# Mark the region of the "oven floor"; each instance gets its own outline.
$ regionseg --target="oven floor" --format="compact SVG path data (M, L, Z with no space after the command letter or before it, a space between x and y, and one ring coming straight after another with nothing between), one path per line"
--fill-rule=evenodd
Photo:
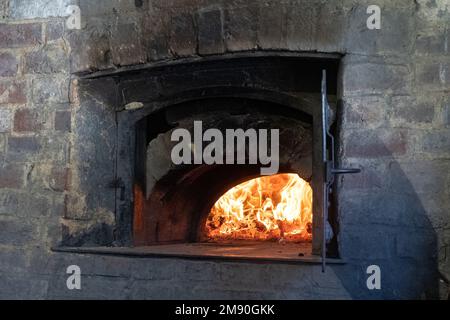
M135 247L63 247L55 248L54 251L100 254L120 255L146 257L172 257L192 259L210 259L233 260L260 261L266 261L292 263L321 263L321 257L311 254L311 243L290 243L234 241L233 242L207 243L193 243L165 244L149 246ZM343 263L342 259L333 259L327 258L327 263Z

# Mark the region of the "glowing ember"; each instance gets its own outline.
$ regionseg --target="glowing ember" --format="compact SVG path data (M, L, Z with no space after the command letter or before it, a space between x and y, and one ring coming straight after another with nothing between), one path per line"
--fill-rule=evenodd
M206 231L207 237L213 240L240 239L263 240L284 239L288 241L311 241L312 225L312 190L309 184L296 174L279 174L277 175L260 177L240 184L227 191L213 206L206 221Z

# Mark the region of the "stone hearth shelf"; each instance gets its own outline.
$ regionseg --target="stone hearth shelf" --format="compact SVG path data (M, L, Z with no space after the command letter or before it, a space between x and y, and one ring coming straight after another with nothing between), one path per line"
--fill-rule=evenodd
M167 257L189 259L200 259L227 260L251 262L271 262L295 264L321 264L321 257L311 254L311 245L308 243L304 244L288 243L281 244L270 242L265 243L249 242L238 242L216 243L193 243L163 244L151 246L129 247L67 247L59 246L51 249L56 252L63 252L92 254L144 257ZM327 258L327 264L345 264L345 260L333 258Z

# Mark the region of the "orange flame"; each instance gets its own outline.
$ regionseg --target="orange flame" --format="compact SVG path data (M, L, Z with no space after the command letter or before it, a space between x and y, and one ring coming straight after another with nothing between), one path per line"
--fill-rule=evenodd
M217 200L210 212L206 222L206 234L209 239L216 240L244 239L249 240L279 240L284 239L288 241L310 241L312 236L312 190L309 184L296 174L280 174L276 175L260 177L240 184L229 190Z

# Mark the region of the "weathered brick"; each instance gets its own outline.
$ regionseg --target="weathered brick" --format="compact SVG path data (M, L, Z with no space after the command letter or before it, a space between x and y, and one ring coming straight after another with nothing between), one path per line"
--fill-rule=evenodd
M380 96L360 96L362 97L346 98L344 100L343 107L345 128L358 128L377 127L381 125L385 122L387 105L385 97Z
M425 123L430 123L434 120L435 107L433 101L429 99L425 101L415 101L412 97L406 96L397 96L392 98L391 104L390 108L388 112L388 118L393 125L397 125L403 126L412 124Z
M437 59L433 59L427 62L418 63L416 67L417 81L417 85L424 88L431 90L448 90L450 82L450 63L448 59L441 61L435 60Z
M257 34L258 38L258 45L262 48L269 49L286 48L285 27L284 23L285 15L283 7L278 5L271 5L267 3L262 3L259 7L259 14Z
M14 131L19 132L34 132L39 131L43 127L42 123L38 119L38 114L36 111L28 109L20 109L16 111L14 117Z
M314 42L314 35L317 13L316 7L309 1L301 1L291 6L286 6L286 18L287 23L286 38L288 50L311 50Z
M376 52L377 48L377 37L379 37L379 30L371 30L367 28L366 19L362 18L367 16L366 11L368 6L363 4L356 4L347 10L346 15L347 24L344 35L345 47L347 52L354 53L372 54Z
M441 154L444 156L450 154L450 129L444 129L440 130L429 131L424 134L421 140L422 146L422 150L426 152L436 153L437 154Z
M19 204L19 200L17 196L17 192L11 192L11 190L7 190L3 189L4 190L0 190L0 215L14 215L17 211L18 206Z
M389 131L387 129L383 131L370 130L366 130L347 132L348 136L343 143L345 146L345 153L346 157L375 158L386 156L393 156L404 155L407 150L407 134L402 131Z
M59 201L54 201L50 208L48 217L43 218L47 222L44 227L45 231L45 236L49 247L55 247L60 246L61 242L61 224L59 220L62 216L63 218L64 208L63 203ZM38 252L37 250L32 253L36 255Z
M423 0L417 0L415 2L417 9L416 17L417 26L419 30L433 28L437 26L443 26L448 25L448 21L450 21L450 11L448 8L448 2L444 0L440 1Z
M144 7L144 2L139 5L139 1L129 0L110 0L106 2L102 2L86 0L80 0L79 4L81 11L85 13L85 16L90 17L96 17L114 14L124 14L129 15L137 11L138 8L143 9L147 9L147 3ZM159 5L159 3L155 4L154 5Z
M25 58L25 65L24 69L26 73L46 74L53 73L63 72L68 71L69 67L68 53L66 49L59 45L48 45L44 47L32 52L28 53Z
M60 39L64 36L65 28L65 21L63 20L52 20L47 23L46 28L46 41L49 42L54 41Z
M6 165L0 166L0 188L13 188L18 189L22 187L23 187L24 181L24 169L22 166L13 164L8 164Z
M26 87L24 82L20 81L8 80L0 81L0 103L22 104L27 102L26 93Z
M84 30L84 32L76 32L72 30L66 34L71 48L71 55L70 59L71 63L71 72L86 72L101 69L105 69L113 67L111 56L110 42L110 38L107 30L104 30L101 26L89 25Z
M161 10L157 8L151 8L148 14L142 22L141 27L141 33L147 35L141 39L145 50L147 54L147 60L151 61L155 61L167 58L171 56L168 43L169 33L170 17L167 10Z
M36 138L34 137L9 137L8 142L8 151L14 153L22 154L27 153L34 153L40 150L40 144Z
M131 266L132 270L132 274L134 279L143 280L171 280L176 278L177 274L179 274L184 267L184 263L177 263L167 258L164 262L167 266L167 268L158 268L154 261L150 260L137 260L133 262ZM145 266L152 266L149 268Z
M68 190L68 189L70 185L70 170L69 168L53 167L51 171L50 179L49 184L50 188L53 190L61 192L62 191Z
M414 6L405 2L397 2L402 4L397 7L397 3L385 1L379 4L381 11L381 30L367 28L367 19L369 16L367 9L369 5L376 4L369 1L360 1L356 2L344 1L352 4L347 14L348 26L344 29L346 40L346 51L358 54L371 55L383 53L404 54L411 52L414 36L413 20L410 18L414 12Z
M221 9L213 9L211 10L203 10L198 12L197 25L198 23L198 42L199 50L198 48L200 54L218 54L223 53L225 49L223 39L223 15Z
M379 93L383 93L391 91L398 93L406 92L411 81L411 71L409 67L405 65L391 65L384 63L355 63L357 64L344 65L343 88L344 92L356 92Z
M16 19L32 19L39 18L56 17L67 16L66 9L69 4L74 2L70 0L58 0L50 2L46 0L36 0L32 1L22 0L9 0L10 16Z
M9 132L11 128L12 116L13 112L9 109L5 108L0 108L0 133L3 132Z
M415 34L414 29L414 20L410 18L414 13L414 6L410 5L403 8L390 8L388 5L382 12L382 25L380 30L370 30L373 37L377 38L377 51L404 55L408 55L412 52Z
M71 112L69 111L56 111L55 114L55 122L54 124L55 130L59 131L68 132L71 130Z
M127 297L129 289L128 288L130 284L128 278L113 278L98 276L86 276L83 281L84 284L81 290L67 290L67 286L60 284L63 279L59 279L60 294L61 294L60 298L66 298L66 299L70 297L75 299L83 297L89 298L104 299L110 299L114 294L114 292L123 292L125 297Z
M40 23L18 24L8 24L0 23L0 48L12 48L28 46L33 46L37 45L41 43L42 35L42 27Z
M37 217L48 216L52 209L51 207L52 205L51 200L41 195L24 191L22 192L8 190L8 193L4 194L0 193L0 215L3 214L10 216L20 217L24 218L29 219L33 217Z
M69 101L69 80L67 77L55 76L50 77L44 77L34 78L32 82L32 91L31 93L33 102L37 104L61 103L65 103Z
M411 258L416 260L422 263L428 259L435 259L437 256L437 252L436 248L437 244L437 239L432 230L416 229L407 229L396 237L396 249L398 257L407 258ZM403 235L407 233L407 236Z
M445 28L434 28L426 32L420 32L417 36L415 44L416 49L416 53L423 55L446 55L450 46L450 38L448 32Z
M429 221L436 229L443 228L450 226L450 222L448 219L448 212L450 212L450 203L447 201L449 197L448 193L441 192L439 193L423 193L414 195L420 202L423 208L426 208L427 214Z
M431 161L427 160L417 160L403 163L394 162L390 163L387 174L390 178L390 184L389 189L397 193L406 194L430 194L443 192L443 190L448 190L450 183L447 178L447 174L449 171L449 167L444 160L435 160Z
M311 273L312 270L309 268L298 268L298 266L291 265L287 265L280 270L280 265L275 264L271 264L268 266L268 270L270 277L270 282L275 288L287 290L285 289L292 288L297 290L295 291L310 291L312 285L312 281L310 281Z
M257 48L256 22L254 18L257 14L257 7L242 7L240 8L225 10L224 15L225 20L224 25L225 40L226 48L231 51L236 51L251 50Z
M201 281L214 281L217 277L219 270L219 266L217 263L207 262L202 263L194 262L190 261L185 263L184 268L182 267L180 271L179 275L184 275L178 278L190 280Z
M18 66L18 60L15 55L12 54L7 52L3 52L5 53L0 53L0 77L5 77L14 76L17 74Z
M366 166L358 165L355 167L361 167L361 173L355 174L347 175L343 177L344 185L345 189L380 189L384 187L386 183L386 179L383 176L382 172L379 172L383 169L373 166Z
M396 203L402 204L402 209L397 211L399 216L399 221L400 225L410 228L428 228L433 227L438 228L445 226L446 222L443 222L446 220L445 215L442 215L442 205L445 201L445 195L439 194L428 194L426 195L422 194L418 195L413 192L398 194L391 198L395 199Z
M92 213L88 211L86 204L86 196L77 194L66 194L64 201L64 218L68 219L79 220L88 220L92 218Z
M171 25L169 45L171 50L174 55L179 56L187 56L192 55L196 53L197 41L197 37L196 32L194 28L194 24L193 17L189 12L181 12L171 17Z
M0 287L4 288L0 292L0 299L42 299L46 298L47 291L48 287L48 281L45 279L40 279L35 276L24 273L22 274L16 274L12 276L6 276L0 275Z
M100 257L96 257L91 266L91 268L84 268L87 274L92 274L102 276L126 278L133 276L134 266L132 259L125 257L109 257L109 258L98 256Z
M19 248L15 247L10 249L3 248L0 252L0 270L9 270L15 273L22 272L26 272L28 268L27 261L26 250Z
M62 166L66 165L69 159L70 155L71 145L68 139L67 135L63 134L60 132L54 132L53 134L47 133L41 137L40 136L39 142L41 146L40 148L41 152L39 156L40 161L45 162L43 161L51 162L56 165L60 165Z
M137 29L135 25L131 23L127 23L125 24L117 24L114 29L111 35L110 42L113 64L120 66L144 63L146 59L145 54L142 48L140 38L140 34Z
M314 265L310 267L312 268L311 273L312 276L311 281L314 288L321 288L331 290L336 289L344 291L340 294L332 293L345 298L346 294L343 285L339 278L333 270L334 269L330 268L329 272L323 272L322 267L318 265Z
M398 226L400 222L400 215L407 214L411 211L408 207L408 203L401 197L394 197L385 191L389 183L385 176L381 175L384 180L379 190L370 190L370 194L365 190L356 191L353 189L347 189L345 182L343 192L339 198L339 209L340 221L342 225L354 225L367 226L372 224L388 226Z
M250 270L247 265L243 264L241 265L230 263L224 263L219 266L219 274L220 280L226 283L232 284L235 289L242 289L250 285L255 288L259 287L264 286L265 283L269 283L271 276L267 265L255 265Z
M97 223L91 220L93 218L91 217L90 221L81 221L79 218L78 221L71 221L72 226L79 225L71 230L67 226L63 225L61 236L62 238L61 245L66 246L111 246L114 240L113 235L115 227L112 225L101 222Z
M394 243L391 241L387 241L387 239L391 239L395 236L395 232L391 231L388 226L378 225L372 225L369 227L363 229L361 225L349 225L340 230L340 243L342 247L342 251L341 254L344 259L366 259L372 260L376 259L383 260L393 259L395 252Z
M323 2L318 8L318 22L315 26L314 49L320 52L343 52L345 47L345 36L348 32L348 18L349 14L345 11L344 4L344 0L338 0L334 1Z

